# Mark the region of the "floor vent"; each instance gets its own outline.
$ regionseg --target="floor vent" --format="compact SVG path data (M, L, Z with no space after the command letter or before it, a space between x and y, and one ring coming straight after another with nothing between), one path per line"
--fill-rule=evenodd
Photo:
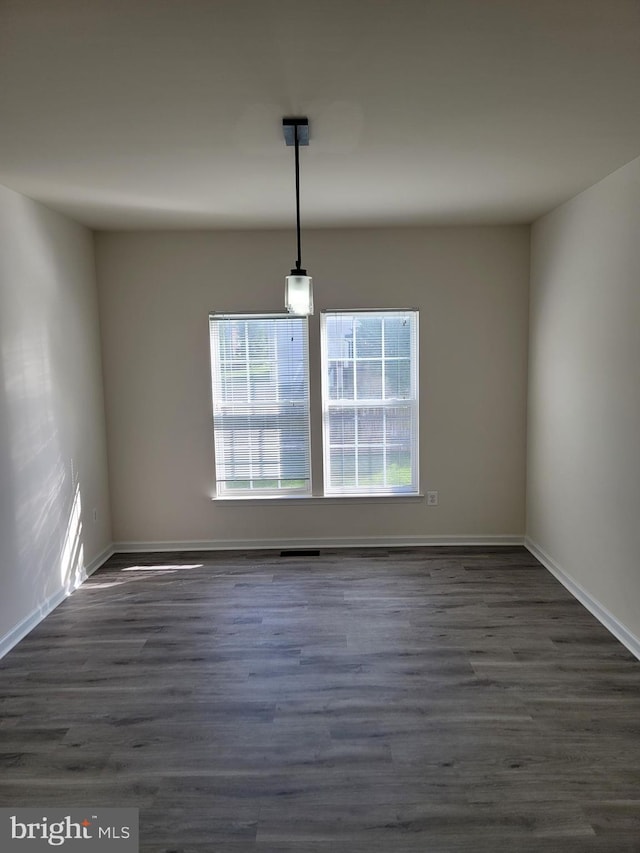
M279 553L281 557L320 557L320 551L313 549L300 549L298 550L290 549L288 550L283 550Z

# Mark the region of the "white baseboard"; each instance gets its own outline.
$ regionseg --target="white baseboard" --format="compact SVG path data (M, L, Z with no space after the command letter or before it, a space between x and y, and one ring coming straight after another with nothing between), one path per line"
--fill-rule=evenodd
M36 609L0 639L0 659L5 655L29 633L67 597L68 593L63 589L61 589L53 595L48 598Z
M111 544L87 565L83 569L80 582L70 589L62 588L49 597L11 630L0 639L0 659L14 647L63 601L85 580L97 570L115 552Z
M397 536L326 537L218 540L162 541L124 541L114 543L114 553L206 551L231 550L268 550L326 548L352 548L450 546L524 546L524 537L513 535L424 536L414 535Z
M96 571L115 553L113 543L107 547L98 555L84 568L82 582L92 575Z
M550 573L554 575L573 596L612 634L637 658L640 659L640 640L606 608L595 599L576 581L555 562L542 548L529 537L525 537L525 546L542 564Z

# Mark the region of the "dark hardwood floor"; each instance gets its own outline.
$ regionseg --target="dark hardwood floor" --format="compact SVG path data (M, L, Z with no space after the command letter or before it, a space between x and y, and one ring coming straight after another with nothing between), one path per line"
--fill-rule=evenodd
M324 552L318 557L282 557L275 552L149 554L114 557L0 662L0 806L139 806L142 852L225 853L481 853L544 851L618 853L640 852L640 664L523 549L419 549Z

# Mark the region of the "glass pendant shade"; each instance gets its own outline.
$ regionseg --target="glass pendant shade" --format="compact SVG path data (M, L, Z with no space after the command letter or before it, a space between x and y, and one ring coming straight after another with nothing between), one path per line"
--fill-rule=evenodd
M285 305L288 312L292 314L301 315L308 315L313 314L313 300L312 277L300 274L295 274L293 270L291 274L285 277Z

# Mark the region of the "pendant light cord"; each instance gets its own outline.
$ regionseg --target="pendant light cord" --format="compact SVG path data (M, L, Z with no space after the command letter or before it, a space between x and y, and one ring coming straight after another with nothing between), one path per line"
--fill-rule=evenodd
M296 204L297 226L297 251L296 270L301 270L301 239L300 216L300 191L299 168L299 151L298 128L297 123L294 127L295 135L295 168L296 190Z

